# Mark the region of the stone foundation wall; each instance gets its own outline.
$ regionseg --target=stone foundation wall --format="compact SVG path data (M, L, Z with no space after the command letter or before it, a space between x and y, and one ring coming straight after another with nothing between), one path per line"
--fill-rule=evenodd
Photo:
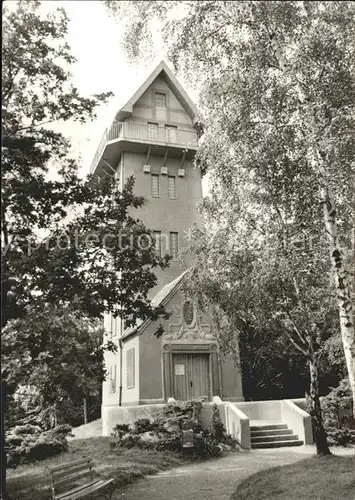
M113 407L106 406L102 406L102 436L110 436L114 427L118 424L122 424L133 425L136 420L146 418L152 420L162 411L166 404L144 404L146 405L128 406L111 406ZM212 426L213 404L211 403L206 403L201 410L200 418L202 427L205 429L211 430Z

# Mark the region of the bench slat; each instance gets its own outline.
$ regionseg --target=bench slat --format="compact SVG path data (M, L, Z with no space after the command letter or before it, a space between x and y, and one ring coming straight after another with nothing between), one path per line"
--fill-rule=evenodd
M72 467L76 465L87 463L92 463L92 459L90 458L88 459L84 459L71 462L54 467L50 468L50 473L54 472Z
M69 468L69 467L65 468L64 470L60 470L52 472L52 479L54 483L57 483L57 479L58 480L62 478L73 474L77 472L82 472L80 471L85 470L89 471L92 467L91 463L86 462L83 464L78 464Z
M100 479L96 481L85 485L78 486L72 489L65 492L59 493L55 496L55 500L61 500L66 498L74 494L80 493L87 488L100 483L103 481Z
M90 477L89 481L92 482L92 476L93 472L88 470L88 471L80 473L81 474L74 474L70 476L66 476L66 477L60 480L55 482L55 487L62 486L66 484L70 484L82 478L90 476Z
M54 496L55 500L74 500L80 498L96 491L108 485L113 483L113 478L108 480L100 480L80 488L77 488L68 492L58 495L60 496Z

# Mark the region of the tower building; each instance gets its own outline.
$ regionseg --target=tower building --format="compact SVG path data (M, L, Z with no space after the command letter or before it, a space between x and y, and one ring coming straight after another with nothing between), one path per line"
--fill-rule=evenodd
M196 205L202 198L201 170L194 166L193 159L198 146L197 113L195 106L166 64L162 61L126 104L119 110L111 127L107 129L100 143L91 166L91 172L95 175L102 175L106 170L114 171L122 187L126 179L133 175L135 179L134 193L144 197L146 202L136 215L151 229L155 232L157 253L170 254L172 258L169 268L157 271L158 285L150 292L154 305L163 304L171 316L162 322L164 334L159 340L154 335L157 325L147 320L134 328L125 329L121 318L104 317L106 335L119 346L118 353L105 353L105 363L110 378L103 383L102 413L104 433L109 434L117 421L117 407L164 403L170 397L182 400L204 397L210 400L215 394L230 401L243 401L240 375L231 357L223 358L218 351L216 327L208 313L200 311L194 298L187 298L179 291L189 260L183 266L178 260L178 254L189 244L186 236L193 225L200 223Z

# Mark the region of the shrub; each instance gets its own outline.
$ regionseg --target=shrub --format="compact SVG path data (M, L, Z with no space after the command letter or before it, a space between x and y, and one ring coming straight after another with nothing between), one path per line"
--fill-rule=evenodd
M354 421L349 411L352 407L352 396L349 383L347 379L343 379L340 383L338 387L332 389L328 395L322 399L322 408L325 428L328 438L329 445L350 446L355 445L355 436Z
M30 424L26 424L24 425L18 425L14 427L11 431L11 433L12 433L19 436L24 435L29 435L33 434L36 435L41 433L43 429L39 426Z
M214 434L216 438L220 441L224 441L226 437L226 433L224 425L220 417L218 409L216 404L213 405L212 423Z
M154 429L154 425L150 420L146 418L141 418L143 419L138 419L134 424L134 431L136 434L140 434L151 431Z
M121 437L125 434L129 432L130 428L129 425L125 424L117 424L113 429L112 437Z
M71 427L66 425L62 425L47 431L43 431L40 427L29 424L17 426L9 430L6 435L6 445L7 459L9 467L14 467L20 464L44 459L58 454L68 449L67 435L71 432Z
M194 441L194 454L200 457L219 456L225 448L236 448L236 443L231 437L226 434L222 421L220 420L218 410L216 404L213 408L212 432L202 429L200 419L200 415L203 404L199 399L195 401L177 402L169 404L152 420L144 418L136 421L131 431L127 425L117 425L114 429L111 442L111 448L118 450L122 448L131 448L135 446L143 448L151 448L163 451L171 451L181 453L183 450L183 429L192 429Z
M215 456L219 456L223 451L223 447L213 434L208 431L204 431L196 435L194 440L195 442L195 446L196 454L202 457Z

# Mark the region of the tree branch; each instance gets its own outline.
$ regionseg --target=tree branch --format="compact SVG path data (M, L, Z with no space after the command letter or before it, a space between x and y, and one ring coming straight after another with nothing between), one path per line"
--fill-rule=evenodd
M308 359L310 355L310 352L306 350L290 335L288 337L293 346L298 350Z

